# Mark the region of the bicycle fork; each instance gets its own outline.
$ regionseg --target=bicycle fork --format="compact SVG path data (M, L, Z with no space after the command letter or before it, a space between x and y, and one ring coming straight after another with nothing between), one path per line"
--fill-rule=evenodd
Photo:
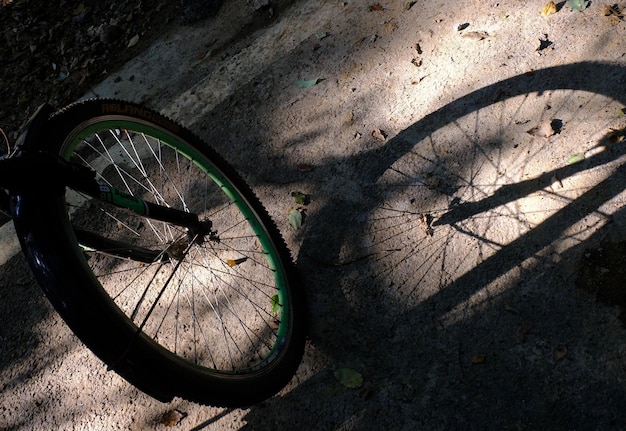
M94 171L84 166L71 163L59 156L47 153L21 151L9 158L0 160L0 210L11 215L9 194L27 190L41 189L41 193L48 193L56 189L64 190L65 186L90 197L113 205L140 216L177 225L187 229L187 243L201 243L206 236L218 241L216 233L212 231L212 224L210 220L200 220L197 214L184 211L146 201L119 190L97 178ZM160 260L178 259L176 253L165 250L153 250L134 246L127 243L121 243L104 237L96 233L75 229L76 237L82 245L95 250L116 250L116 256L150 263ZM31 177L33 172L45 181L37 180Z

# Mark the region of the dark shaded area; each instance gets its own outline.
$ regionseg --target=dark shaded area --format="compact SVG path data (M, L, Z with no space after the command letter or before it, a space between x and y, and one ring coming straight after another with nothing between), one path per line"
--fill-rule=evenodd
M11 259L0 268L0 293L3 303L3 312L0 316L0 338L1 342L0 359L0 371L11 367L14 363L30 355L41 342L45 342L33 329L46 318L52 309L34 279L22 255L20 254ZM29 378L28 373L37 371L33 369L26 369L25 375L13 375L13 380L3 382L9 386L19 384L20 380Z
M603 303L610 306L618 306L620 310L620 319L626 328L626 242L604 242L598 247L586 250L581 261L576 281L578 286L596 296Z
M213 16L217 13L222 4L222 0L181 0L182 16L182 22L185 26Z
M16 138L17 129L40 104L47 102L59 107L74 101L89 92L90 88L104 79L131 58L144 50L158 37L180 20L180 2L149 0L117 0L102 2L91 0L72 0L60 2L51 2L43 0L14 0L0 5L0 57L2 61L0 72L0 127L12 142ZM0 145L1 154L6 153L6 146L3 141Z

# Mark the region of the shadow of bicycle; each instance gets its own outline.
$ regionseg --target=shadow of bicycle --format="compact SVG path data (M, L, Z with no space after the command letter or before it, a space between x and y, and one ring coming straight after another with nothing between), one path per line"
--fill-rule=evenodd
M626 239L624 117L619 115L626 103L626 70L618 65L588 62L544 69L510 78L470 93L428 115L377 148L342 160L347 181L361 185L359 199L345 199L340 195L327 196L325 207L310 216L297 262L308 292L311 311L312 353L326 358L327 367L312 369L305 365L291 389L247 413L248 428L367 429L516 429L540 427L547 429L618 427L626 397L625 337L616 309L599 305L593 295L575 285L590 250L599 250L604 242ZM366 378L360 390L348 389L333 377L333 368L354 368ZM532 135L533 127L557 120L563 126L542 136ZM591 285L602 284L602 267ZM323 418L317 426L309 423L314 417Z

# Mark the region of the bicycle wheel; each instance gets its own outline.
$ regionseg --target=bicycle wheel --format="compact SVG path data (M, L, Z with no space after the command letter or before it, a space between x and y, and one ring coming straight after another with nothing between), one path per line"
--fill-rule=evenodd
M101 180L132 197L197 214L209 230L201 235L191 235L189 231L173 224L144 218L68 189L47 195L29 190L13 196L15 224L31 267L51 302L78 337L104 362L133 385L156 398L165 401L177 396L199 403L221 406L245 406L264 400L283 388L295 374L303 353L305 337L303 299L296 282L292 260L278 229L259 200L234 169L192 133L157 113L134 104L112 100L88 100L71 105L52 116L44 138L30 144L36 150L56 153L69 160L92 168Z

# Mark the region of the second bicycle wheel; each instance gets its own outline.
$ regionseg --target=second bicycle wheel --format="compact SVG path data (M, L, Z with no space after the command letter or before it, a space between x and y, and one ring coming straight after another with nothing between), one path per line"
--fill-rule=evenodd
M134 104L111 100L92 100L73 104L51 117L49 135L34 146L91 168L102 182L131 197L196 214L207 230L199 234L171 223L149 219L87 197L68 189L64 195L43 198L36 193L24 193L16 199L16 228L26 247L30 264L53 304L75 333L104 362L138 388L159 399L167 400L177 396L208 405L243 406L265 400L285 386L295 373L303 353L305 333L302 298L294 278L291 257L273 221L249 187L226 162L191 133L161 115Z

